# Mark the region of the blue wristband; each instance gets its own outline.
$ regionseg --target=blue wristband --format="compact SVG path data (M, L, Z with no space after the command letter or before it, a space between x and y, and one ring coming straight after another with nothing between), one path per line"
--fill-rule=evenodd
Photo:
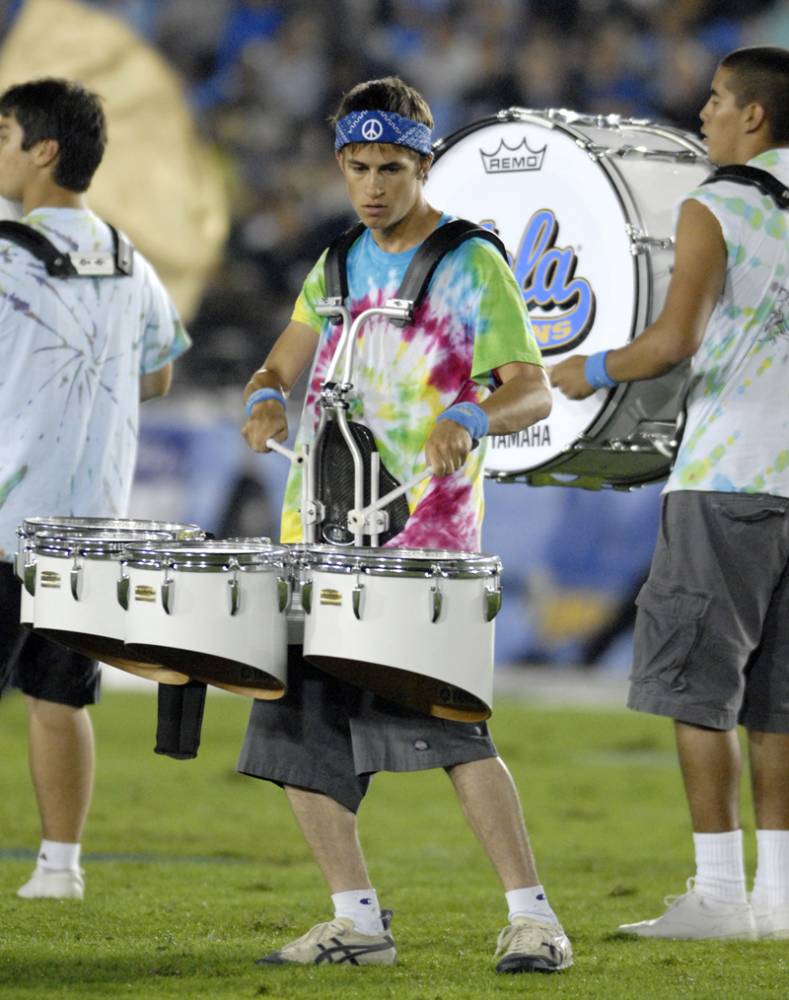
M487 435L489 427L489 418L483 409L478 405L472 402L462 402L451 406L437 417L437 421L448 419L452 420L466 429L472 438L476 441Z
M606 358L609 351L603 351L591 355L587 357L584 365L584 375L590 386L595 389L608 388L612 388L618 384L616 380L610 377L606 368Z
M252 392L246 401L245 407L247 415L251 417L254 406L269 399L273 399L279 402L286 408L286 398L280 391L273 388L261 388Z

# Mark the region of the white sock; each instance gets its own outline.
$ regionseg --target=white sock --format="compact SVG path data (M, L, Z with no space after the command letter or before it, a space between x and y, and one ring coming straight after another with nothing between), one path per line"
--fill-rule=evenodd
M708 834L700 833L693 833L696 864L695 889L701 895L713 900L728 903L747 903L743 855L743 840L742 829L729 832Z
M372 889L360 889L331 894L336 917L346 917L352 920L355 928L359 933L369 935L377 935L383 933L384 928L382 923L379 904L376 891Z
M70 843L56 842L42 839L37 860L37 867L44 870L72 870L77 871L79 867L81 848L80 843Z
M753 905L760 910L789 905L789 830L757 830L757 867L753 890Z
M510 924L515 917L524 916L559 925L559 920L549 904L544 890L541 885L511 890L505 893L509 914Z

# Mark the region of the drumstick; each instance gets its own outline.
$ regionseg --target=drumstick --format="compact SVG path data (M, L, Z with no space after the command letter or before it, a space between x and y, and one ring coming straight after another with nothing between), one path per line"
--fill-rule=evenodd
M361 510L358 515L363 519L375 511L385 507L402 495L420 483L434 474L432 466L426 469L404 484L398 487Z
M426 470L418 474L409 481L393 490L379 499L373 502L358 512L363 521L370 513L383 508L408 491L420 483L434 474L433 466L428 466ZM474 439L472 443L472 451L478 446L479 441ZM350 511L349 516L358 514L356 511Z
M303 454L287 449L272 438L268 438L265 443L267 448L287 458L293 465L301 465L304 460Z

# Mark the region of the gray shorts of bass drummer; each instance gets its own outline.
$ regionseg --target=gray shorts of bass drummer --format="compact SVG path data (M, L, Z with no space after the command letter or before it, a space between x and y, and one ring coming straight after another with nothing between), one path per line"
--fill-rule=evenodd
M759 494L677 491L664 497L660 530L649 577L638 597L629 707L721 731L730 730L739 723L754 731L789 733L789 499Z
M77 708L96 703L99 699L100 687L100 668L96 662L77 652L37 634L26 626L20 625L20 583L10 563L0 561L0 695L8 688L17 688L25 694L42 700Z
M498 756L485 723L464 723L435 718L403 708L319 671L304 660L302 646L293 645L289 647L287 695L276 701L254 701L238 766L239 773L325 794L355 813L359 808L373 773L380 771L408 772L455 765Z

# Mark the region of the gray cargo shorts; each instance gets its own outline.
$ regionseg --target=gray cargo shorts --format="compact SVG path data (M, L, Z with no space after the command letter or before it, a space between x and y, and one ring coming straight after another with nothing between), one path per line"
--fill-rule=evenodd
M629 707L721 731L730 730L739 723L754 731L789 733L789 499L761 494L678 491L664 496L660 530L648 580L638 595Z
M303 788L325 794L356 813L367 790L371 775L378 771L413 771L452 766L498 755L485 723L466 723L443 720L407 710L322 672L305 661L301 645L290 645L287 694L278 701L254 701L238 765L238 772L282 785Z

